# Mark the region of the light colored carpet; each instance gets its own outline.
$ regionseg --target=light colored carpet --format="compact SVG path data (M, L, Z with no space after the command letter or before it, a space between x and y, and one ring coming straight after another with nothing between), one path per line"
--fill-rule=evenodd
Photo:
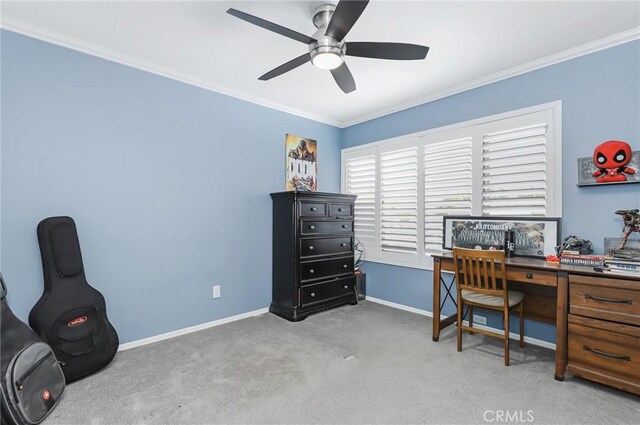
M431 342L431 319L366 301L357 306L347 306L314 315L299 323L291 323L269 313L119 353L109 368L68 386L62 400L45 424L208 424L231 423L262 424L332 424L399 423L481 424L487 419L495 423L495 411L517 412L518 419L525 422L532 417L535 424L638 424L640 416L640 398L570 376L563 382L554 381L554 351L528 345L523 351L512 341L511 367L503 367L501 340L476 335L463 337L463 353L455 352L455 330L446 330L438 343Z

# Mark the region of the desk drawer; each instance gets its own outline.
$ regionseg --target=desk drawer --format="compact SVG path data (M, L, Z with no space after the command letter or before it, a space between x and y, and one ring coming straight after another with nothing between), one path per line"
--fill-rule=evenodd
M529 269L512 267L507 267L506 275L508 280L523 282L527 282L541 285L552 286L557 286L557 274L554 272L547 272L533 269Z
M349 278L338 279L306 286L300 288L300 299L302 306L334 298L343 297L349 295L354 295L354 289L355 277L347 277Z
M349 233L353 231L353 221L301 221L301 234L326 234Z
M640 328L594 319L590 319L570 314L569 318L568 339L568 364L569 372L575 375L601 383L619 388L640 395Z
M586 276L570 275L570 313L588 317L603 319L623 323L640 326L640 282L635 282L622 279L615 279L601 278Z

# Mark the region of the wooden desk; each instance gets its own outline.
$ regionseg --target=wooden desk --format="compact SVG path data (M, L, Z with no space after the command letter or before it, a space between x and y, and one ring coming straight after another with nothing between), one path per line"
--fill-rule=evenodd
M506 259L506 273L510 286L527 293L525 300L525 318L545 321L556 324L556 344L555 379L562 381L568 364L569 373L640 395L640 277L597 272L591 267L566 265L557 263L549 263L543 260L516 257ZM454 272L454 264L451 252L434 256L433 303L433 340L438 341L441 330L456 322L457 314L441 319L441 308L448 297L457 303L454 277L448 284L442 277L442 271ZM446 292L443 301L441 295L443 284ZM613 353L602 352L602 346Z
M529 309L525 306L525 317L535 319L545 318L555 321L556 329L556 342L555 379L563 381L567 363L567 336L569 271L576 271L576 266L567 266L556 263L549 263L543 260L518 257L506 258L506 272L508 280L527 284L549 289L555 293L555 311L543 311L548 309L545 302L541 302L538 309ZM433 302L433 341L438 341L441 330L456 322L457 318L455 314L441 320L441 287L443 283L448 294L457 302L457 294L449 294L453 285L453 278L449 285L442 279L442 271L454 272L453 258L451 252L440 255L434 255ZM594 269L578 267L584 272Z

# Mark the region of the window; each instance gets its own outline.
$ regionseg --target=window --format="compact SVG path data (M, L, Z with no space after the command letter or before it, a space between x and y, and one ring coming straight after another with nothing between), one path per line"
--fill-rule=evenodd
M342 152L342 188L344 192L358 195L355 206L355 237L365 246L366 260L422 268L431 268L431 254L441 252L443 215L528 216L561 216L561 102L555 102L525 109L347 149Z
M418 215L418 179L417 174L418 166L417 147L397 150L381 153L380 157L380 249L385 252L416 253L418 249L418 233L417 229Z
M376 236L376 157L373 155L356 156L352 159L347 159L344 170L346 184L344 188L345 192L357 195L354 207L354 214L355 220L354 230L357 234L360 241L367 246L374 243Z
M471 215L473 190L472 179L472 138L467 136L462 138L424 144L424 217L425 235L424 244L425 254L430 255L441 251L443 232L443 215Z

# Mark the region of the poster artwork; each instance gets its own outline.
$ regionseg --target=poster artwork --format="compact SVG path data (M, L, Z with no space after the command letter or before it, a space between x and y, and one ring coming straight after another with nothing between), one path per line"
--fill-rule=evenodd
M515 247L517 255L536 256L545 255L544 243L545 241L545 222L532 223L494 222L470 221L461 220L452 222L452 239L453 245L461 248L482 249L503 249L505 230L513 230L515 234Z
M317 141L312 139L304 138L291 134L287 134L285 139L286 153L286 191L317 191Z

